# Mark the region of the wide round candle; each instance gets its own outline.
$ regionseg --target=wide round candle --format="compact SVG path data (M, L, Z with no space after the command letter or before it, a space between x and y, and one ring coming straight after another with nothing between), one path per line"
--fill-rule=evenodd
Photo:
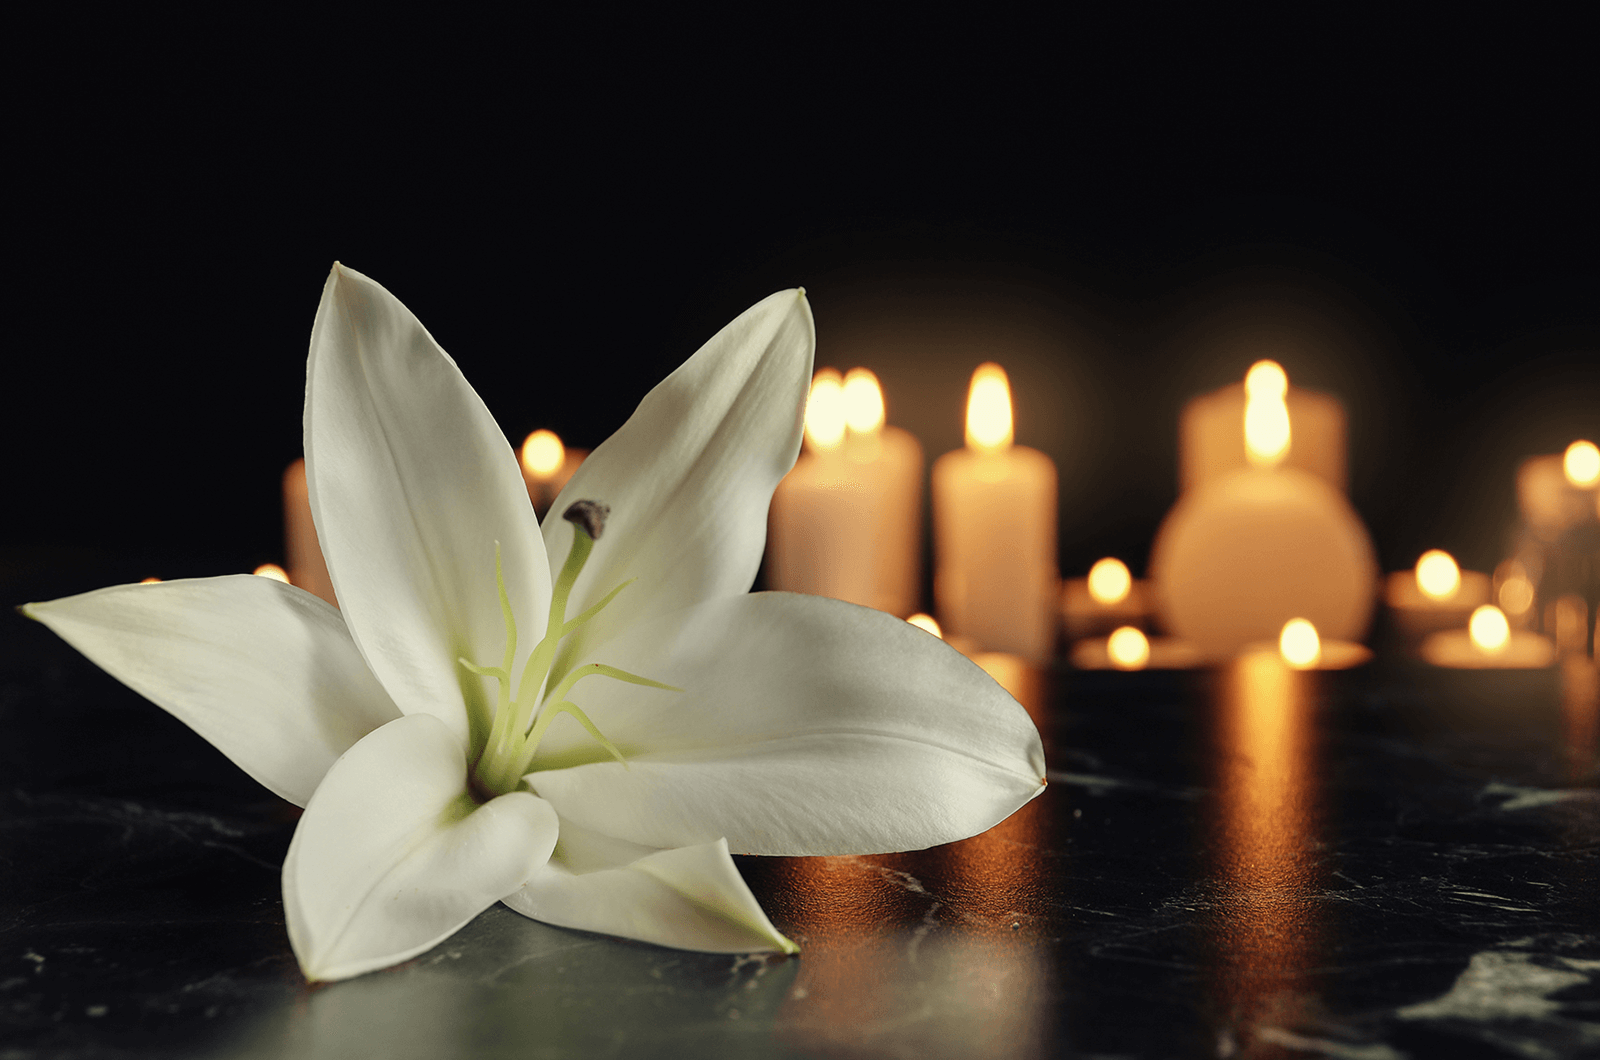
M1180 414L1179 490L1185 492L1251 465L1241 428L1249 401L1245 384L1230 385L1192 399ZM1318 476L1340 491L1346 490L1346 418L1342 403L1329 395L1290 386L1284 378L1285 392L1282 396L1292 428L1292 437L1282 464ZM1272 366L1281 378L1282 370L1272 361L1257 363Z
M1375 602L1378 570L1366 529L1342 493L1321 478L1293 467L1238 471L1184 494L1169 514L1157 536L1150 565L1160 613L1168 629L1214 659L1231 656L1252 642L1276 640L1285 622L1297 617L1309 620L1324 637L1355 642L1364 636Z
M337 606L337 602L312 519L304 458L290 464L283 476L285 558L290 582Z
M776 489L770 511L767 563L768 581L771 588L829 596L907 617L918 609L920 591L922 449L910 433L885 424L882 394L870 372L852 370L850 382L858 381L853 424L848 409L826 409L822 403L845 399L846 387L839 384L837 373L825 368L818 376L807 411L806 451ZM861 386L870 386L878 396L862 395Z
M975 639L984 649L1012 652L1038 662L1053 655L1059 582L1056 560L1057 471L1052 461L1037 450L1013 444L1009 387L1002 369L989 363L975 371L968 404L967 447L940 456L932 471L932 490L935 542L935 590L941 622L950 632Z

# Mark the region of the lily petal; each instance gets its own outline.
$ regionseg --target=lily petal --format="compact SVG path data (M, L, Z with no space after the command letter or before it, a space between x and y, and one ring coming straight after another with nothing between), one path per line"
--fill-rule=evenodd
M551 511L559 513L574 499L593 499L611 506L605 534L573 591L571 613L581 612L623 581L637 577L620 599L578 635L589 647L601 643L622 624L749 589L760 564L765 542L768 505L777 483L793 466L799 447L815 342L813 320L802 289L774 293L736 318L645 397L631 418L578 467ZM564 519L549 518L543 528L547 554L557 562L569 552L573 529Z
M657 850L609 837L563 821L557 851L526 885L504 899L505 904L524 915L558 926L603 933L681 949L715 953L796 952L799 948L772 925L733 864L725 840L676 849Z
M928 847L971 836L996 824L1043 790L1045 769L1040 736L1024 710L981 669L936 638L888 614L830 599L787 593L761 593L712 602L627 631L605 647L606 662L684 689L682 694L592 680L575 696L594 723L623 751L627 763L600 762L585 734L563 719L552 726L527 782L568 821L655 848L698 845L723 836L736 854L862 854ZM582 754L589 763L553 769Z
M403 713L434 713L464 742L483 740L493 704L483 678L470 675L457 663L460 656L482 666L498 666L504 650L505 628L496 605L495 542L501 545L508 598L519 621L519 664L543 634L550 591L549 567L516 459L494 419L458 369L411 312L384 288L356 272L336 264L327 281L312 334L305 418L307 475L314 520L340 605L362 654Z
M283 868L283 889L290 939L305 975L312 980L337 980L391 965L429 949L500 898L518 889L548 859L557 838L558 821L549 804L526 792L513 792L478 806L466 791L467 764L460 743L443 723L427 713L400 718L371 733L336 762L312 798L296 830Z
M103 669L188 725L259 782L288 801L304 806L334 761L367 733L400 716L394 704L364 663L337 609L304 591L265 577L233 576L111 587L49 602L25 604L22 612L46 625Z

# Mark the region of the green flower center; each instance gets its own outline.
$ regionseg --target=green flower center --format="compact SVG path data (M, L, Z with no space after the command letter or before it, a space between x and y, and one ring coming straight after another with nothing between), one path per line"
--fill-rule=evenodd
M633 684L671 691L683 690L600 663L563 667L564 675L551 687L548 680L564 639L595 617L632 582L617 585L598 602L570 620L565 618L569 595L602 532L608 507L591 501L577 501L562 516L574 524L573 546L553 588L546 633L525 663L513 697L513 669L517 646L516 624L504 582L499 541L495 546L495 567L499 601L506 630L506 646L500 667L485 667L460 657L457 662L472 673L495 678L499 687L491 729L473 770L473 786L489 798L516 790L532 766L539 744L556 716L568 713L611 755L626 766L625 757L568 696L578 681L593 675Z

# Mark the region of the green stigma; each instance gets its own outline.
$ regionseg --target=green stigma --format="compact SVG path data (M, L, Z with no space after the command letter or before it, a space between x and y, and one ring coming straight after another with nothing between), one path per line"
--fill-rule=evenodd
M603 530L609 507L592 501L577 501L562 516L575 525L571 550L553 588L546 634L529 656L513 694L512 672L517 648L516 624L504 582L499 541L495 546L495 567L498 596L506 632L506 645L499 667L481 666L463 658L457 660L467 671L497 680L498 692L490 733L472 772L475 786L490 797L516 790L530 769L542 738L558 715L567 714L579 723L600 746L626 767L625 757L568 696L579 681L590 676L604 677L632 684L671 691L683 690L605 664L593 663L571 669L552 686L548 680L563 640L596 616L632 582L617 585L598 602L569 621L565 616L570 593Z

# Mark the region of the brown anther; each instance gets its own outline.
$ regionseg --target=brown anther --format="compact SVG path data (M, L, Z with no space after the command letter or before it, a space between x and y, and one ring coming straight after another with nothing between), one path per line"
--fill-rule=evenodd
M562 514L563 518L584 530L592 540L598 540L602 533L610 510L609 506L600 502L589 500L579 500L570 505Z

